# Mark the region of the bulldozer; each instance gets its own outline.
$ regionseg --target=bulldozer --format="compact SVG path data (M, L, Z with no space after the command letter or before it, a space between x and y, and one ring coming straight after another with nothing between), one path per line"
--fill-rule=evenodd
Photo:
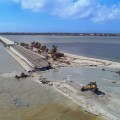
M81 91L85 91L89 90L95 92L96 92L100 89L97 88L97 86L96 82L90 82L88 85L84 86L81 87Z

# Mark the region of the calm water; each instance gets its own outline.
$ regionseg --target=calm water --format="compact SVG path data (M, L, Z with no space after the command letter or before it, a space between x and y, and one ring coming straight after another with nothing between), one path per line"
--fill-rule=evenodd
M20 42L24 42L29 43L33 41L38 41L44 44L45 44L50 47L54 44L58 46L58 48L64 52L70 53L78 55L82 55L85 56L98 58L102 59L106 59L114 61L120 62L120 53L119 55L120 47L120 37L102 37L88 36L90 37L82 36L52 36L48 35L50 36L30 35L7 35L3 37L6 37L14 41Z
M54 69L49 71L43 72L43 74L47 79L52 80L60 80L58 81L67 80L69 81L70 80L77 82L79 84L87 84L92 81L96 81L100 89L107 92L108 94L109 92L115 94L120 97L120 75L119 75L115 72L118 70L110 68L106 68L105 67L106 71L102 71L102 68L98 68L82 67L72 67L66 68L68 67L64 68ZM115 81L116 83L117 84L113 84L112 81Z
M54 70L47 71L43 73L44 77L48 79L49 80L53 80L64 81L62 80L70 81L74 81L72 82L79 84L77 85L83 84L81 85L86 85L91 82L96 80L99 90L105 93L105 96L103 98L106 96L109 96L108 99L102 99L101 97L97 96L98 97L97 101L98 103L98 98L100 101L99 101L102 105L102 108L109 111L118 118L118 120L120 119L120 75L116 74L116 72L114 72L118 70L111 68L104 68L107 70L103 71L102 72L102 68L98 68L82 67L67 67L69 68L64 68L52 69ZM103 104L105 100L107 100L107 103L103 105ZM91 96L91 99L94 99L94 97L92 98ZM113 80L114 82L114 83L112 82Z
M0 119L9 120L7 119L17 120L15 119L22 120L33 120L33 118L37 120L41 119L44 120L65 120L63 119L70 120L79 120L79 119L83 120L92 119L90 120L96 119L95 117L85 113L81 112L79 108L73 103L69 100L63 96L59 94L50 88L41 86L37 83L32 80L34 79L29 79L23 80L19 82L14 78L15 74L23 71L22 67L6 52L1 44L0 45L0 99L1 97L0 104ZM49 47L53 44L59 45L59 49L65 52L72 53L79 55L89 56L92 57L108 59L116 61L119 61L120 55L119 53L120 49L120 37L89 37L67 36L37 36L23 35L25 36L19 35L12 35L8 36L3 36L15 41L20 42L24 42L29 43L33 41L38 41L49 46ZM105 71L103 73L102 68L95 69L93 68L82 68L76 67L78 68L62 68L55 71L53 70L45 72L45 77L47 77L51 80L72 80L81 84L86 84L91 81L97 81L99 88L107 93L111 93L111 95L116 100L111 103L116 107L112 107L110 103L106 106L113 111L115 111L116 116L120 118L119 113L120 104L118 104L120 97L120 77L115 72ZM115 81L116 83L115 85L110 81ZM64 113L65 111L69 111L65 114Z
M77 120L81 119L82 120L98 120L99 118L93 115L84 112L80 110L80 107L67 98L55 91L52 87L40 85L39 83L35 82L33 78L29 78L20 80L21 81L16 80L14 76L17 74L19 74L24 71L25 72L23 68L7 53L1 43L0 44L0 120Z

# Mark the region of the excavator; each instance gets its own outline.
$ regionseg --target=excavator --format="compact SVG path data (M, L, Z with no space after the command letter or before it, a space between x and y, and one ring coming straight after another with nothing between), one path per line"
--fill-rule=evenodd
M89 90L95 92L97 92L99 89L98 90L97 86L96 82L90 82L89 84L81 87L81 91L85 91Z

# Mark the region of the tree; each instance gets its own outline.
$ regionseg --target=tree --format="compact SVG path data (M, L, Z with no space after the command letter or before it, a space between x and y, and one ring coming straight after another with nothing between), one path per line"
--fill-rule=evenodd
M40 48L41 47L41 43L37 42L33 41L35 42L31 42L31 46L36 48Z
M38 48L38 42L35 43L35 48Z
M38 48L42 47L41 46L41 43L38 43L37 49Z
M29 44L25 44L25 48L27 48L28 50Z
M53 54L57 53L57 49L58 50L56 45L53 45L52 48L52 52L51 50L52 54Z
M46 50L46 46L41 46L41 50L44 51Z
M47 54L49 50L47 47L45 51Z
M38 49L38 53L41 54L41 51L39 50Z
M21 46L25 46L25 43L21 42L20 44Z
M31 46L34 47L35 47L35 41L33 42L31 42Z

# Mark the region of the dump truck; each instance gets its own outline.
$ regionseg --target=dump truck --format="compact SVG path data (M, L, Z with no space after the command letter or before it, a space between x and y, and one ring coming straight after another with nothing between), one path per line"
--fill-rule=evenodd
M97 86L96 82L90 82L89 84L81 87L81 91L85 91L89 90L95 92L97 92L99 89L98 90Z

